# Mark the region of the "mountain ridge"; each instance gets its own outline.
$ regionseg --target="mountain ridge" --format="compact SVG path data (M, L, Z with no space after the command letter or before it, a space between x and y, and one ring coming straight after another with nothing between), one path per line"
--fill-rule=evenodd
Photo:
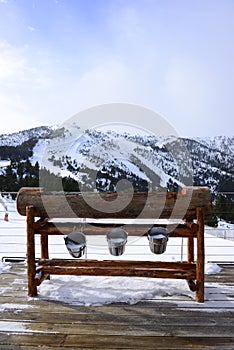
M136 190L144 190L166 188L176 189L187 184L208 186L214 192L222 190L228 191L233 190L234 178L233 162L234 148L234 137L218 136L202 138L198 137L161 137L149 135L133 135L125 131L122 133L111 130L105 132L92 129L82 130L78 125L71 125L67 127L43 126L21 131L17 133L0 135L0 173L4 173L8 162L15 160L17 154L17 160L24 161L29 159L33 165L38 161L39 165L53 173L65 177L69 176L80 183L82 187L91 190L116 190L116 186L119 180L132 181ZM22 151L27 147L27 152Z

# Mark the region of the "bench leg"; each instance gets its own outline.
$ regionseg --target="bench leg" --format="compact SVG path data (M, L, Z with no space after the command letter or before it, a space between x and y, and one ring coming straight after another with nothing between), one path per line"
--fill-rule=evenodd
M191 263L195 262L194 261L194 238L192 237L188 237L187 247L188 251L187 254L188 258L188 262Z
M34 225L34 208L33 206L30 206L26 207L26 219L27 241L27 262L28 284L28 295L32 297L36 296L37 294L37 289L35 281L36 270L35 253L35 246Z
M41 258L44 259L49 259L49 254L48 239L48 235L46 234L41 234L40 238L41 244ZM50 280L50 276L49 273L46 277L46 279Z
M204 209L202 208L197 208L197 223L199 227L198 229L197 236L197 259L196 266L197 264L196 271L196 275L197 285L196 298L197 302L204 302L204 274L205 256L204 235Z
M41 234L40 238L41 242L41 258L44 259L49 259L48 241L48 235L46 234Z

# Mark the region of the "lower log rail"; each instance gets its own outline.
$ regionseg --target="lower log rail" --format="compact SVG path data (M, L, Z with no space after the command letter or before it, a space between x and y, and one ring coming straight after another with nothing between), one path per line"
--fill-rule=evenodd
M187 280L189 287L192 291L196 291L196 284L194 281L196 277L196 264L184 262L163 262L141 261L127 261L115 260L117 261L107 260L100 261L96 260L82 260L76 261L69 259L61 260L63 259L45 259L39 261L40 266L37 267L37 274L42 276L38 280L38 285L51 274L59 275L102 276L116 276L135 277L158 278L166 278L183 279Z
M174 262L152 261L144 261L122 260L83 260L61 259L43 259L38 261L38 262L41 267L50 266L61 266L68 267L66 266L77 267L93 267L97 266L109 268L112 267L133 267L140 268L138 267L145 268L160 268L173 269L178 268L184 270L191 270L195 272L196 268L196 263L178 262Z
M196 279L196 272L177 269L163 269L135 268L121 267L121 269L118 267L112 267L108 268L104 267L69 267L49 266L45 266L43 269L45 274L68 275L104 276L117 276L136 277L159 278L189 279L187 280Z

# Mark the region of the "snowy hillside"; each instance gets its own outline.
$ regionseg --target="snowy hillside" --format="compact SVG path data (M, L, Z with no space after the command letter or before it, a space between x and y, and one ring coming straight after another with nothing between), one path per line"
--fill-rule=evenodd
M211 138L183 138L169 137L165 138L140 134L132 134L126 130L122 132L110 130L97 130L91 129L83 130L77 125L73 124L65 127L42 127L8 135L0 135L0 174L4 174L10 162L30 160L32 164L39 163L40 167L47 169L52 173L64 177L70 177L79 183L80 189L87 190L115 191L117 183L121 180L122 188L127 190L131 186L137 191L146 191L150 189L165 189L176 190L184 185L205 185L210 187L213 192L222 191L232 191L234 187L234 171L233 167L234 139L223 136Z
M50 137L52 131L53 133L53 127L42 126L42 127L33 128L31 129L18 132L10 134L6 134L0 135L0 146L12 146L16 147L29 140L32 138L43 138Z
M196 140L202 144L207 146L208 148L221 151L221 153L225 154L226 153L230 153L233 157L234 153L234 137L218 136L212 138L211 137L201 138L195 138L195 140Z

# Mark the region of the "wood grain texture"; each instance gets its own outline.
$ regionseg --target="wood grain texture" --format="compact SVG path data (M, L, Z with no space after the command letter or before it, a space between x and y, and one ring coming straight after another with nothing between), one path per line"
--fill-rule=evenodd
M211 194L209 189L205 187L193 187L184 189L181 193L169 192L129 193L83 193L70 194L58 193L50 193L45 191L41 188L21 188L17 196L17 210L22 215L26 215L26 207L32 205L35 207L35 216L43 218L94 218L98 219L103 218L148 218L159 219L177 218L181 219L186 218L194 219L196 216L196 208L200 207L204 208L205 216L210 215L211 209ZM121 209L121 203L130 203ZM108 208L111 204L111 212L108 212Z
M192 303L189 297L183 296L183 299L176 295L172 298L162 297L142 301L134 305L122 304L118 303L109 305L97 306L87 306L71 305L51 300L43 300L40 296L33 298L27 298L27 276L24 264L13 264L11 270L1 275L0 284L0 306L7 306L0 312L0 350L57 350L61 349L74 350L112 350L117 349L126 350L159 349L176 350L203 349L216 350L232 350L234 346L234 299L231 287L229 294L226 287L234 284L234 265L223 265L220 274L206 276L206 282L212 283L209 292L213 294L209 302L202 304Z
M106 235L108 231L112 228L117 227L123 227L127 232L129 236L143 236L147 235L148 231L153 225L135 224L120 225L112 224L99 224L101 225L93 224L86 224L82 226L82 230L85 235ZM68 222L64 223L58 222L55 223L51 222L42 223L39 219L39 222L35 222L34 226L35 234L48 235L64 235L68 234L74 230L74 223ZM197 237L198 225L194 224L192 227L188 227L186 224L170 225L171 224L165 225L161 224L155 225L154 226L166 227L168 229L170 237L189 237L193 238ZM79 224L76 225L79 226Z

